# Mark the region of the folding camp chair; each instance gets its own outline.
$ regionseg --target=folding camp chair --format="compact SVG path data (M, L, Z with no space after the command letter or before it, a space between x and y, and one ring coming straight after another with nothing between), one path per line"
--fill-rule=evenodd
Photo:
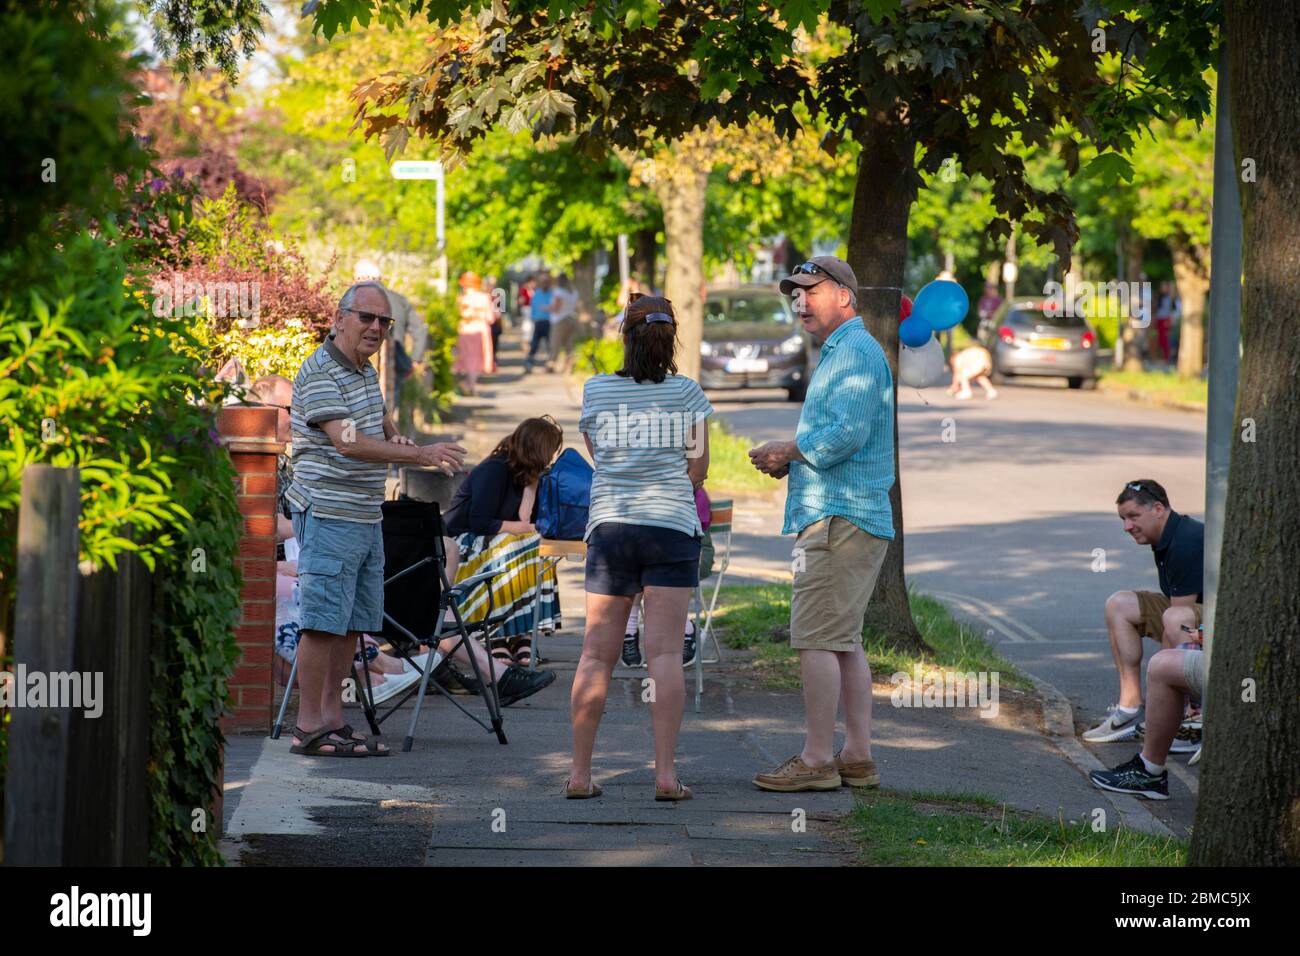
M446 577L442 519L436 502L394 501L383 503L383 531L385 550L385 608L383 633L399 656L422 674L419 683L404 691L382 716L376 710L368 669L364 665L364 639L359 639L362 661L360 676L354 661L353 669L364 713L373 734L380 734L380 725L412 696L419 694L402 750L412 750L414 735L431 676L445 658L437 649L438 643L451 636L460 635L452 653L479 637L485 638L503 622L507 614L494 614L490 596L487 616L481 621L466 624L459 609L466 595L477 585L500 574L502 569L490 569L452 585ZM485 723L460 704L436 681L433 686L461 711L506 745L493 661L489 654L487 680L470 652L470 666L482 690L490 723ZM298 661L296 655L271 738L279 738L290 691L294 683ZM423 667L414 660L410 651L423 645L431 649ZM451 610L455 622L445 622L446 611Z
M697 639L697 650L694 667L696 680L695 711L700 713L703 689L703 664L718 663L721 658L721 650L713 624L713 618L725 574L729 566L732 543L733 502L729 500L714 500L710 507L710 522L707 534L713 548L712 567L706 565L707 558L702 554L700 583L695 589L692 601ZM716 656L706 659L706 641L713 640ZM705 581L712 577L711 592L706 606L704 590Z
M530 670L536 670L538 664L541 660L540 649L540 614L543 576L567 557L578 560L586 560L586 542L580 541L541 539L536 562L537 571L533 605L533 618L532 649L530 664Z

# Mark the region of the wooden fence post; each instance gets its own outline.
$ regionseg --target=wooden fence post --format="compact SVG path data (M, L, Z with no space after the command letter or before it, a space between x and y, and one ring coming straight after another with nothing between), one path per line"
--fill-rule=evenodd
M150 754L150 655L153 624L153 575L137 556L126 553L118 557L116 571L104 567L81 576L75 664L83 683L102 677L97 717L86 717L83 710L73 710L68 744L70 770L65 819L63 864L78 866L143 866L148 865L150 805L150 785L147 768Z
M79 537L78 528L80 483L78 470L31 464L22 471L18 531L14 642L15 681L21 681L27 672L68 672L74 669ZM8 865L58 865L63 863L69 732L73 712L60 707L13 707L9 731L5 810L5 858ZM15 685L15 695L25 690Z

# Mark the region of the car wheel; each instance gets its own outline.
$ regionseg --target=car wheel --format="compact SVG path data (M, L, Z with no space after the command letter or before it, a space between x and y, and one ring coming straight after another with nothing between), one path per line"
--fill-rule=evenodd
M807 389L807 381L802 381L787 389L788 400L792 402L801 402L805 400Z
M1095 390L1097 387L1097 379L1094 377L1088 377L1083 379L1082 386L1083 390Z
M1006 384L1007 376L1000 370L995 362L989 374L990 382L995 385L1002 385Z

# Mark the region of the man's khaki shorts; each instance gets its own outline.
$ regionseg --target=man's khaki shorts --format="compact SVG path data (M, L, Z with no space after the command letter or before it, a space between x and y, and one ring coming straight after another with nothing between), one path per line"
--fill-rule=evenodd
M865 613L890 541L871 535L841 516L832 516L808 526L799 533L792 553L793 581L791 612L790 643L793 648L845 652L861 646Z
M1163 641L1164 630L1163 613L1171 607L1171 600L1161 592L1135 591L1139 607L1140 617L1138 628L1140 635L1159 642ZM1199 626L1202 622L1203 605L1198 603L1191 605L1195 615L1194 626ZM1181 633L1179 643L1196 639L1192 634Z

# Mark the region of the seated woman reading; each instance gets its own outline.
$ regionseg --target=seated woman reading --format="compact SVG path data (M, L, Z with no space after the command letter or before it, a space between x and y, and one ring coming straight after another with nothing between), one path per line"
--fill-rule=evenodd
M504 664L530 665L540 537L534 526L538 480L563 446L563 431L552 417L527 418L482 462L472 470L458 490L445 515L448 578L454 582L492 568L506 570L490 581L493 614L508 609L512 612L492 640L491 653ZM538 627L549 632L560 627L558 588L554 569L542 576ZM471 591L460 609L466 621L480 620L487 615L489 602L488 582Z

